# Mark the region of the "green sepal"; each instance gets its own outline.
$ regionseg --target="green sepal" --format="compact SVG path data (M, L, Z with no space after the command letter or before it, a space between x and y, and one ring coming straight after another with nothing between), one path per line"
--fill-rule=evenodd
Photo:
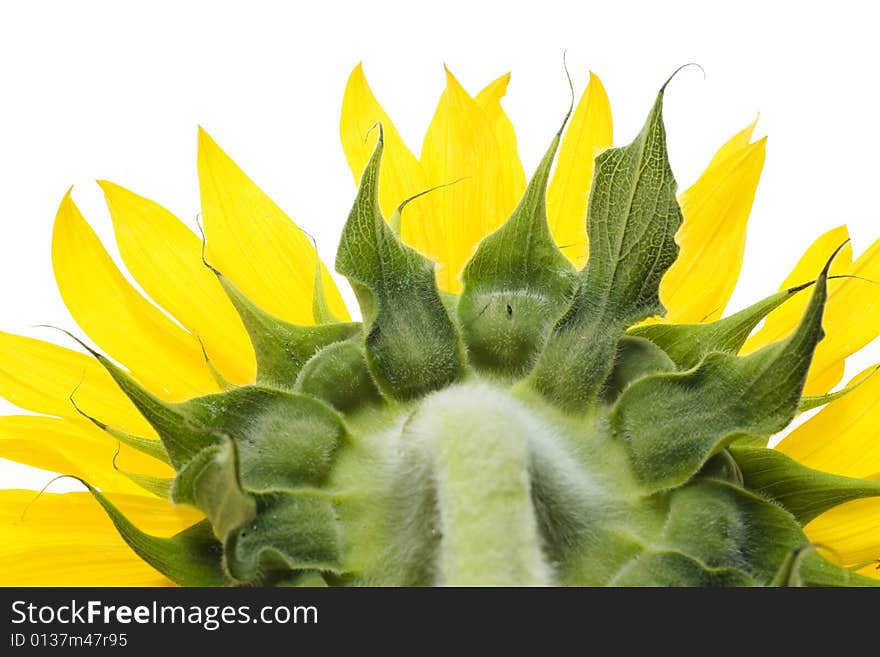
M180 586L224 586L228 584L222 568L222 546L213 535L210 524L206 521L202 521L169 538L157 537L144 533L128 520L108 498L87 483L81 480L105 511L122 538L141 559Z
M305 364L300 372L294 387L295 391L318 398L344 413L348 412L365 405L382 404L382 397L369 371L363 349L350 341L336 343L324 348L317 353Z
M521 377L530 370L542 349L552 325L564 311L575 281L575 269L556 245L548 226L546 210L546 192L550 172L561 134L561 128L552 141L516 208L505 223L481 242L462 273L463 291L457 308L470 362L478 369L506 377Z
M786 339L767 346L745 357L715 352L706 356L698 367L686 372L652 375L632 384L618 400L611 414L612 427L628 452L634 472L646 491L651 492L680 485L692 477L714 453L741 437L768 437L785 427L795 415L815 347L823 336L822 317L827 294L826 281L830 259L818 279L809 304L797 329Z
M755 581L742 571L730 568L713 568L684 553L671 550L642 552L638 558L630 562L612 580L613 586L644 587L693 587L710 588L748 586L755 586Z
M338 413L321 401L302 394L256 385L239 387L229 391L196 398L175 406L190 425L196 427L206 436L228 435L234 440L239 461L242 485L250 492L322 484L330 471L334 454L348 433Z
M373 153L363 172L356 200L343 230L336 260L336 269L351 281L364 318L367 362L382 392L399 400L414 399L449 385L464 375L464 357L460 338L438 294L433 263L402 243L382 217L378 204L378 177L384 142L382 129L379 125L379 137Z
M805 396L801 398L798 409L801 413L830 403L839 399L847 395L852 392L880 370L880 364L869 373L860 379L837 391L815 396Z
M738 353L753 329L770 313L798 292L814 283L809 283L779 292L730 316L713 322L700 324L653 324L631 328L627 335L641 337L649 340L663 349L681 370L688 370L698 365L706 355L713 352Z
M108 372L122 391L157 432L170 462L177 471L211 442L206 440L205 434L192 425L182 413L177 405L162 400L144 388L127 373L98 352L86 347ZM114 435L123 443L122 438Z
M647 375L664 372L671 372L676 370L675 364L670 358L665 351L649 340L640 337L623 335L619 340L613 368L602 391L603 401L612 402L631 384Z
M93 352L144 417L157 431L175 469L179 472L207 447L217 444L219 435L228 435L236 441L241 460L243 481L250 490L263 490L280 486L318 485L323 481L330 469L333 452L346 433L342 420L334 410L320 401L300 394L259 385L242 386L223 392L199 397L180 403L169 403L161 400L134 381L130 376L101 355Z
M253 520L230 534L224 544L225 566L231 577L240 582L263 583L271 580L273 574L281 573L286 578L291 571L310 569L338 574L342 572L340 564L342 540L336 513L330 496L326 492L302 489L295 491L280 491L256 495L257 511Z
M315 267L313 296L312 311L314 322L318 325L340 323L340 321L333 313L326 299L323 282L323 270L320 259L317 253L317 245L315 242Z
M665 311L659 299L660 279L677 257L678 249L673 238L683 219L676 198L676 184L668 160L662 113L662 88L642 130L629 146L607 150L596 157L587 221L591 255L580 275L571 305L552 330L531 381L532 386L557 405L569 410L582 410L595 400L612 369L618 341L628 326L652 315L662 315Z
M88 414L81 409L74 400L74 396L70 395L70 400L75 410L86 419L121 443L167 464L171 464L169 456L161 441L133 435L111 426ZM96 352L90 352L94 355L97 356Z
M247 331L254 349L257 363L257 382L291 389L303 364L321 348L332 343L348 339L358 334L361 328L360 323L331 323L312 326L298 325L278 318L261 309L220 272L212 268L227 295L235 307Z
M732 567L746 573L756 581L765 585L771 582L792 549L809 543L799 525L785 510L754 494L730 483L708 479L701 479L675 490L670 496L669 509L660 543L688 554L711 567Z
M799 463L777 450L760 447L733 444L728 449L740 468L746 487L780 504L794 516L802 526L822 513L838 505L852 500L880 495L880 481L846 477L815 470Z
M235 443L230 437L224 437L219 443L203 449L199 454L180 470L172 488L172 498L175 502L191 504L204 512L210 522L216 537L222 542L235 530L254 519L257 507L254 497L242 489L239 471L238 456Z
M126 470L119 468L114 465L115 470L137 485L159 498L169 500L171 499L171 490L175 479L151 476Z

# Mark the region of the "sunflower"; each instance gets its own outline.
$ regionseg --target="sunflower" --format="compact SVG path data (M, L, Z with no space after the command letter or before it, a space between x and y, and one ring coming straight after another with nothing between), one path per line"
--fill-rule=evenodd
M847 358L880 334L880 240L855 258L844 225L830 229L810 246L774 295L740 313L724 314L741 270L748 219L765 158L765 138L753 140L754 122L723 143L697 180L677 196L665 156L661 93L642 132L630 146L612 149L611 104L595 74L530 182L519 159L515 131L501 104L510 78L504 74L472 97L450 72L418 157L408 148L371 91L359 64L345 86L340 129L345 156L360 190L340 244L337 268L352 281L364 318L363 326L352 318L310 238L200 128L198 160L204 239L162 206L113 183L101 181L124 265L147 298L120 271L66 192L55 219L51 258L62 298L83 333L101 349L87 352L0 332L0 395L33 414L0 417L0 457L79 478L88 490L62 494L4 489L0 506L2 584L120 586L235 583L687 583L854 582L849 572L875 577L880 548L880 378L869 367L837 392ZM630 205L651 205L646 243L621 243L642 258L628 276L642 286L636 311L623 311L613 327L582 321L576 311L607 253L619 170L651 181L650 196L634 182ZM714 424L717 405L693 377L747 381L756 392L746 407L761 416L731 439L707 435L696 462L675 461L646 426L659 422L666 438L681 429L674 422L696 408L691 436ZM748 543L736 543L734 552L763 554L746 563L727 561L717 536L691 537L747 508ZM800 411L823 408L769 450L763 446ZM565 333L572 327L612 346L582 354ZM553 440L567 433L590 435L606 452ZM657 534L657 517L679 525L680 536ZM604 438L606 422L620 430L616 447ZM821 562L846 569L823 579ZM376 207L390 222L371 223ZM824 555L802 556L809 543Z

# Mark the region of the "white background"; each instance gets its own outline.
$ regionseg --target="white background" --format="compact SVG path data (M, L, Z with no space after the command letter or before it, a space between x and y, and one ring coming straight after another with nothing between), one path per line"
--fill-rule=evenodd
M60 196L73 183L77 202L113 254L112 230L95 178L107 178L161 202L192 226L199 209L195 162L196 126L201 124L301 226L317 237L325 261L332 262L339 232L355 189L338 140L339 109L345 82L352 67L362 59L371 86L416 154L444 82L444 61L472 94L506 70L513 74L505 106L517 130L526 171L532 171L568 105L568 92L561 63L564 49L578 92L592 69L602 78L613 104L616 143L627 142L639 127L659 85L680 64L696 60L707 70L705 81L696 69L685 70L668 90L665 113L673 168L682 188L691 183L720 143L761 113L757 135L769 134L767 161L752 216L741 283L730 307L738 308L774 290L808 244L825 229L847 222L858 254L880 235L880 160L877 13L869 2L602 2L570 1L316 2L60 2L3 0L0 6L0 330L57 339L31 326L44 322L74 328L54 285L50 256L51 226ZM0 461L0 487L41 487L47 474ZM880 359L877 341L848 364L849 375Z

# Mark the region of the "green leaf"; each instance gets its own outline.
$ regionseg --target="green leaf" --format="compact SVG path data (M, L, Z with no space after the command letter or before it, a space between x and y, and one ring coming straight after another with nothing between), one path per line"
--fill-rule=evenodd
M730 316L713 322L701 324L664 324L660 323L636 327L629 330L628 335L641 337L649 340L663 349L681 370L691 369L700 363L705 356L712 352L738 353L752 331L762 319L798 292L814 284L809 283L779 292Z
M124 540L139 557L175 583L182 586L223 586L228 583L221 566L222 554L222 547L213 535L210 524L206 521L202 521L183 531L169 538L156 537L143 532L132 523L101 493L87 483L83 481L88 490L103 508Z
M271 315L258 307L219 271L211 267L239 314L251 340L257 360L257 382L291 389L303 364L321 348L330 344L351 338L360 332L360 323L333 323L308 326L293 324ZM315 317L327 318L320 307L316 307L318 313ZM321 284L319 275L316 279L316 299Z
M167 464L171 463L169 456L161 441L137 436L108 425L84 412L79 407L71 396L70 400L77 412L90 421L96 426L120 442L140 452L148 455Z
M712 455L741 436L768 437L785 427L795 415L815 347L823 335L821 321L827 295L826 281L830 259L819 278L809 304L798 327L787 339L767 346L745 357L722 353L709 353L699 366L687 372L652 375L632 384L618 400L612 412L611 422L616 435L628 452L635 474L647 491L655 491L680 485L692 477Z
M611 584L615 586L642 587L718 587L755 586L754 580L739 570L728 568L712 568L683 553L670 550L645 551L631 561L616 575Z
M539 165L516 209L505 223L481 242L462 274L464 289L457 309L470 361L476 368L509 377L519 377L531 370L552 326L564 311L574 284L575 270L556 245L549 230L546 211L546 192L549 175L560 138L561 127Z
M766 500L727 482L705 479L695 481L672 492L662 537L657 541L663 545L684 552L713 568L732 567L742 571L762 584L769 584L777 574L780 566L793 549L807 544L808 540L797 523L786 511Z
M833 507L855 499L880 495L880 481L851 478L819 471L804 466L777 450L734 444L728 448L740 469L747 487L781 504L803 525Z
M235 530L254 519L257 507L255 499L241 488L238 460L234 441L227 437L218 444L205 448L178 473L172 492L172 497L175 502L192 504L204 512L211 524L215 535L222 541Z
M880 370L880 365L863 377L840 390L833 392L815 396L806 396L801 398L798 409L801 413L830 403L847 395L852 392Z
M350 412L365 405L380 404L384 401L369 371L363 349L350 341L336 343L324 348L312 357L303 367L294 386L295 391L320 399L343 413Z
M229 391L201 397L178 404L177 408L190 426L196 427L204 434L216 436L226 435L234 439L239 462L241 485L250 492L322 484L330 471L335 452L348 434L339 415L326 404L309 396L262 386L243 386Z
M613 369L603 389L602 394L603 401L612 402L630 385L636 381L650 374L675 371L676 367L666 352L649 340L638 337L624 335L619 341Z
M378 206L378 177L384 142L381 125L377 145L365 168L355 202L343 231L336 261L336 269L351 281L364 317L367 362L381 390L386 394L399 400L410 400L447 386L464 375L464 359L460 338L439 296L432 263L399 240L382 216Z
M662 114L662 88L643 128L630 145L605 151L596 158L595 174L589 202L588 223L590 258L581 273L571 306L554 327L532 377L532 385L548 399L568 410L582 410L595 400L612 369L618 341L628 326L647 317L665 313L659 298L659 280L677 257L678 249L673 238L683 219L675 197L676 185L668 161Z
M252 522L231 534L225 544L226 566L231 576L239 581L260 583L269 573L283 573L286 577L291 570L311 569L341 574L340 558L342 541L335 511L329 495L321 491L299 490L257 495L257 514Z

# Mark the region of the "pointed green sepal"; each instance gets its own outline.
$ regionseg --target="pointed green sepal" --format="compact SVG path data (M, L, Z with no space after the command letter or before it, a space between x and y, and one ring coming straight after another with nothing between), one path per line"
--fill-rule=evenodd
M249 491L261 491L274 489L322 485L330 471L335 452L348 434L339 414L321 401L305 395L258 385L242 386L226 392L196 398L175 406L190 426L198 428L208 440L221 434L231 437L235 443L242 486Z
M346 413L366 405L381 404L383 399L369 371L363 349L349 340L331 345L321 350L304 365L294 387L295 391L320 399L341 412Z
M341 534L332 500L326 492L309 490L297 490L257 495L257 512L253 521L231 534L224 545L227 571L235 580L252 583L267 583L275 572L287 577L291 571L309 569L339 574L342 545Z
M813 284L813 282L779 292L730 316L713 322L701 324L667 324L659 323L636 327L629 330L627 335L640 337L650 340L664 350L681 370L691 369L700 363L707 354L714 352L738 353L753 329L770 313L798 292Z
M414 250L401 242L383 218L378 205L378 177L384 142L381 125L377 145L364 170L355 202L343 231L336 260L336 269L350 280L357 296L364 319L367 362L382 392L399 400L410 400L447 386L464 375L464 358L460 338L439 296L433 264Z
M741 470L745 484L749 489L759 493L781 504L803 525L829 509L849 501L866 497L880 496L880 481L845 477L811 469L795 461L781 452L766 448L733 444L728 449Z
M880 364L864 376L837 391L820 395L802 397L799 404L798 411L803 412L826 405L839 399L844 397L855 390L872 376L874 376L880 369Z
M630 386L617 402L610 416L613 430L626 449L636 476L647 491L656 491L681 485L693 476L714 453L743 436L768 437L785 427L795 415L815 347L823 336L822 317L827 296L826 281L830 259L816 283L810 302L798 327L787 339L767 346L745 357L715 352L706 356L698 367L683 373L660 374L647 377Z
M629 385L642 378L651 374L676 371L676 366L665 351L649 340L640 337L623 335L619 341L613 369L602 391L602 399L607 402L613 402Z
M87 483L82 482L102 507L123 539L140 558L179 586L224 586L229 583L222 570L222 545L215 539L208 521L203 521L169 538L156 537L145 533L128 520L108 498Z
M100 429L107 433L121 443L133 448L138 451L170 465L171 461L167 452L160 440L146 438L128 433L106 424L98 419L87 414L79 407L71 396L70 400L77 412L91 422Z
M222 541L231 533L252 520L256 514L256 503L253 497L242 489L240 481L238 459L234 441L227 437L216 444L204 449L179 472L172 490L172 497L175 502L192 504L204 512L210 522L216 537Z
M659 298L660 279L677 257L678 249L673 238L683 219L676 198L676 185L668 160L662 113L663 92L662 88L642 130L629 146L608 150L597 156L587 218L591 257L580 274L572 303L553 329L531 379L531 385L553 403L570 410L582 410L595 401L612 369L618 341L627 327L647 317L665 313Z
M230 300L238 312L251 340L257 360L257 382L291 389L303 364L321 348L330 344L351 338L360 332L360 323L326 323L313 326L297 325L278 318L262 310L221 273L212 268ZM323 320L328 316L318 308L318 312ZM320 278L316 278L316 286L320 286Z
M556 246L547 223L546 194L549 175L560 138L561 128L546 152L517 207L505 223L481 242L462 273L463 291L457 308L470 361L477 369L507 377L521 377L531 369L545 342L552 325L563 314L574 284L576 273L572 265Z

